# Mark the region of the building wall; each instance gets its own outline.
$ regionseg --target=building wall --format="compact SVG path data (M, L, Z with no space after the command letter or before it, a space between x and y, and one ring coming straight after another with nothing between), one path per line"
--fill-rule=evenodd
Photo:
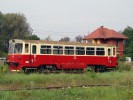
M107 41L106 39L106 44L109 44L116 45L117 49L117 53L121 58L123 55L124 51L123 40L121 39L108 39Z
M116 45L116 47L118 42L117 53L121 58L123 55L124 51L123 40L121 39L92 39L92 42L91 43L94 44L107 44ZM85 43L90 43L89 41L91 40L88 41L88 42Z
M101 40L99 39L92 39L92 44L101 44Z

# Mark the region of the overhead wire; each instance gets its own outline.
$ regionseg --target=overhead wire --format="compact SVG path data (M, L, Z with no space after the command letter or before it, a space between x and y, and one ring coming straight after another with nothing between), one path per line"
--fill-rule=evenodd
M33 31L33 33L37 33L45 35L52 35L65 36L69 36L73 35L74 36L81 35L85 34L84 35L88 33L86 32L60 32L46 31L43 32L39 31Z

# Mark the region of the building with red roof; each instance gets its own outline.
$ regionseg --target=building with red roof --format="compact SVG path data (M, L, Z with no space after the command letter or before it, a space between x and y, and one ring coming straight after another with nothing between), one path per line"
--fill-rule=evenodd
M86 43L97 44L109 44L116 45L117 49L117 56L118 54L121 58L123 56L124 50L124 43L123 45L124 42L122 41L129 39L127 37L111 29L106 28L102 26L100 27L91 33L84 37L84 41L85 39Z

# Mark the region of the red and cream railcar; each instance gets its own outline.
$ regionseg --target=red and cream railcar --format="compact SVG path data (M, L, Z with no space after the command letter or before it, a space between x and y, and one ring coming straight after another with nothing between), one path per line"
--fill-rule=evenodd
M21 69L25 70L23 71L33 70L37 70L41 71L50 70L50 71L57 70L82 70L89 66L96 71L97 70L103 70L113 68L115 68L117 63L116 52L116 47L111 45L95 45L83 43L63 42L51 42L40 40L24 40L14 39L9 41L9 50L8 61L9 67L11 71L18 71Z

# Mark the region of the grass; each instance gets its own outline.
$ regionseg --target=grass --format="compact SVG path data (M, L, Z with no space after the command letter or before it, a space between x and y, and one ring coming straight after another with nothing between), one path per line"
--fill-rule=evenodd
M3 100L24 100L22 99L31 100L44 100L42 99L47 100L132 100L133 98L133 93L132 95L133 89L133 88L125 87L95 87L91 88L73 88L53 90L33 90L25 91L27 90L19 91L4 91L0 92L0 99Z
M79 85L85 85L98 84L105 85L103 84L115 85L113 86L120 85L129 85L127 86L133 85L133 73L132 71L126 72L128 71L120 72L116 71L118 72L114 72L98 73L94 73L90 72L83 74L67 74L63 73L57 74L30 74L28 75L20 73L7 73L1 76L0 81L0 86L7 86L19 88L32 87L41 87L58 86L62 86Z
M101 73L87 72L83 74L68 74L64 73L54 74L35 74L37 73L29 74L28 75L23 73L14 73L7 72L7 66L1 66L0 69L0 86L9 86L13 87L14 86L18 88L33 87L44 86L42 87L55 86L65 86L76 85L80 85L85 84L83 85L99 84L103 84L120 85L133 85L133 67L130 65L129 64L120 62L117 71L107 72ZM126 69L126 66L130 67ZM131 70L126 70L129 69Z
M0 91L0 100L6 100L10 99L11 100L20 100L24 99L31 100L43 100L41 99L50 100L58 100L62 99L67 100L93 100L133 100L133 93L132 95L133 89L133 68L131 63L128 71L126 67L128 65L121 63L121 64L117 70L117 71L108 72L100 73L88 72L81 74L68 74L64 73L54 74L39 74L33 73L33 74L15 73L11 73L7 71L7 67L4 66L0 67L0 89L18 88L35 87L42 87L61 86L80 85L102 84L105 85L103 84L113 85L110 87L100 87L82 88L72 88L53 90L34 90L8 91Z
M117 70L120 71L133 71L133 62L130 63L126 62L118 61L118 62Z

